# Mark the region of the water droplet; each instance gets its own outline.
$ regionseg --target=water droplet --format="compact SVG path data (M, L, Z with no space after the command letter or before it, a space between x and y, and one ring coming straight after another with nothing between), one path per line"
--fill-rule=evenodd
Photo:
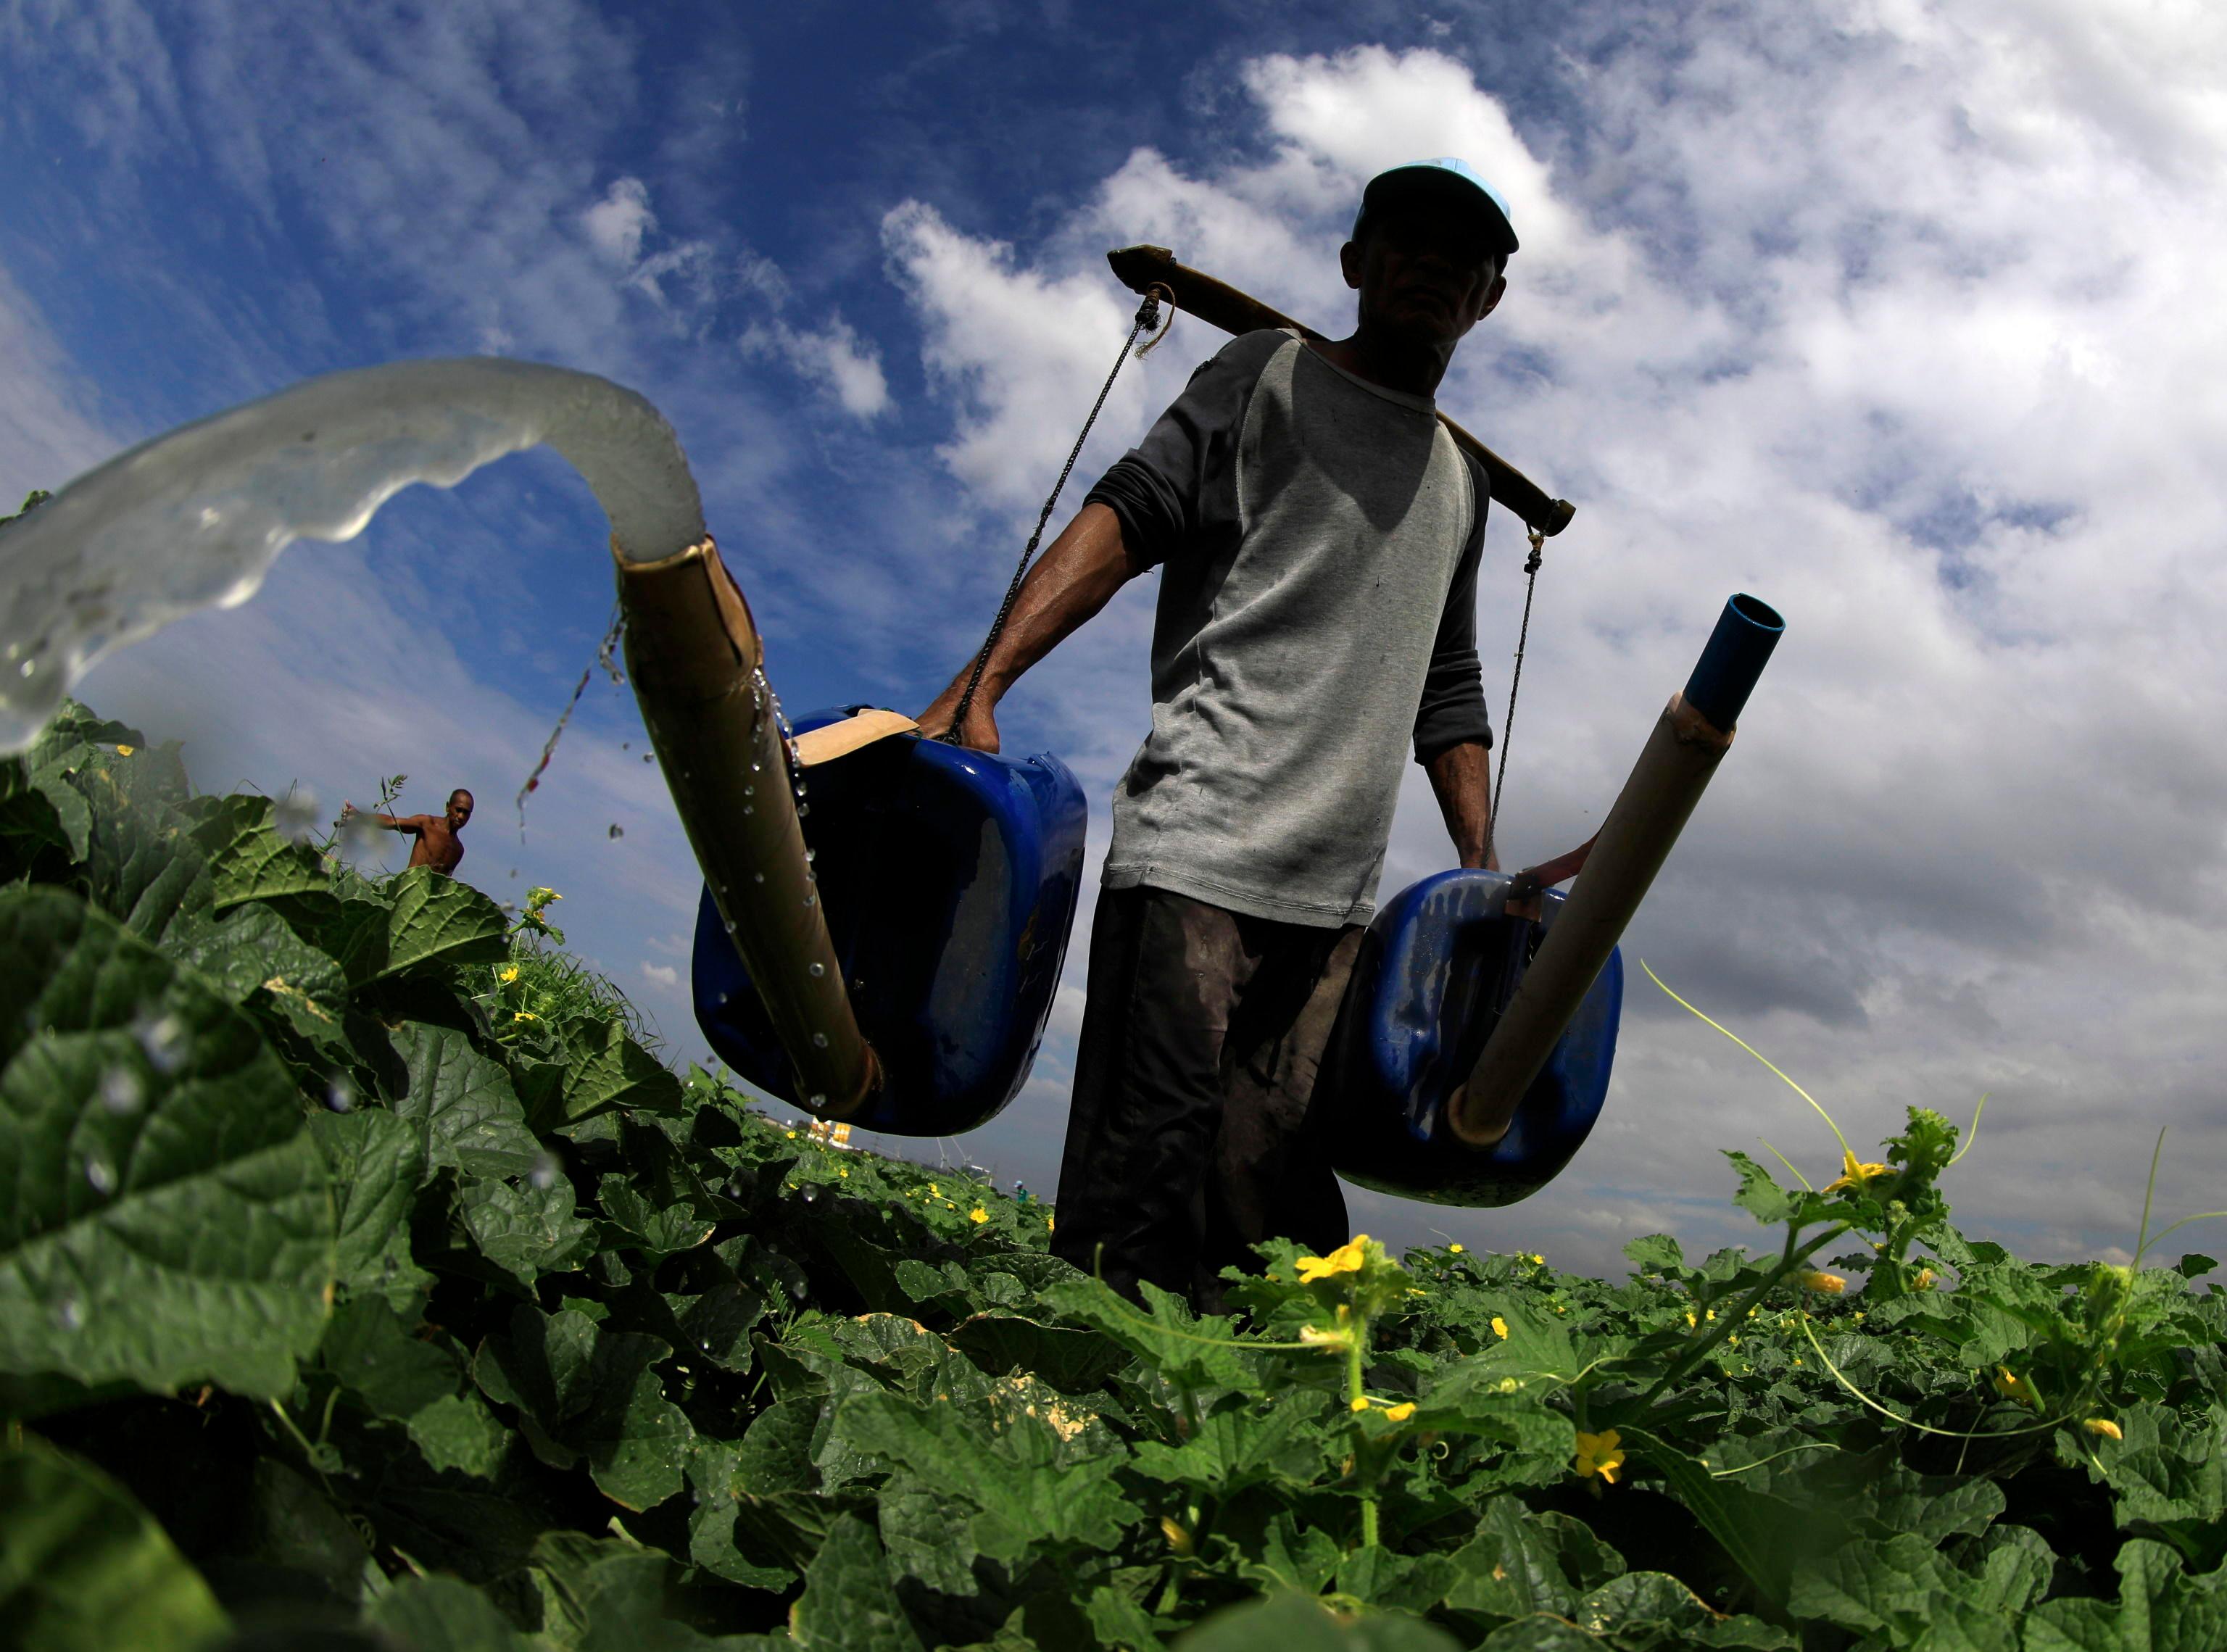
M746 804L743 807L742 813L746 817L753 815L755 811L754 806Z
M755 759L751 762L750 769L752 773L758 773L763 771L763 762Z
M97 1156L88 1156L84 1162L84 1172L86 1181L95 1192L105 1196L114 1192L117 1183L116 1173L112 1166Z
M812 1042L814 1048L820 1049L825 1049L828 1047L829 1041L826 1034L821 1032L814 1032L812 1036Z
M811 811L808 805L800 803L796 812L800 819L808 816Z
M120 1116L130 1114L138 1109L144 1099L144 1087L137 1074L123 1067L114 1067L103 1073L99 1085L100 1098L106 1111Z
M753 882L756 884L763 884L766 880L763 872L753 873Z
M546 1190L553 1186L558 1173L559 1166L554 1156L545 1151L536 1154L528 1173L528 1180L536 1190Z
M309 841L315 835L318 824L319 807L314 792L302 790L290 793L275 806L271 823L280 835L290 843L300 844Z
M622 751L630 750L632 743L629 742L622 742Z
M353 1111L356 1103L357 1091L352 1081L345 1075L335 1075L329 1082L324 1103L333 1113L344 1114Z
M612 839L617 839L622 838L624 834L622 827L616 823L612 823L608 829L608 837Z
M816 861L816 849L807 846L804 858L807 864Z
M807 974L814 979L820 979L825 976L826 973L825 966L821 962L814 961L807 966Z
M641 757L641 762L646 764L653 762L653 754L645 751Z
M743 795L749 798L755 795L755 785L746 783L743 789Z
M804 898L802 904L807 908L814 906L816 903L816 894L807 893Z
M54 1305L54 1317L58 1326L65 1331L74 1332L81 1329L85 1319L82 1305L75 1296L66 1296Z
M132 1030L150 1062L161 1073L175 1072L184 1059L185 1028L175 1015L143 1016L134 1023Z

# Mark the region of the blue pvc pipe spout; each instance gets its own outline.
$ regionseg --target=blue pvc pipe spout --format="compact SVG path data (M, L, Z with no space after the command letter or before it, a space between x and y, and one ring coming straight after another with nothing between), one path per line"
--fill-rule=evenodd
M1730 597L1682 692L1682 701L1720 731L1731 732L1784 629L1784 619L1770 604L1742 592Z

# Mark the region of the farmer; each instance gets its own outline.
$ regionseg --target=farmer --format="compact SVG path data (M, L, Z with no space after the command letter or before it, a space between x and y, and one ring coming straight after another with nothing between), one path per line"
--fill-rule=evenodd
M1016 679L1139 574L1163 566L1152 657L1152 729L1114 791L1113 840L1101 877L1058 1199L1056 1253L1133 1296L1145 1279L1215 1309L1223 1266L1258 1267L1252 1244L1280 1234L1324 1253L1347 1240L1346 1207L1323 1145L1305 1126L1313 1079L1375 899L1407 743L1429 777L1463 866L1489 866L1488 720L1474 641L1476 588L1488 501L1488 479L1436 418L1433 397L1462 337L1499 302L1516 239L1500 195L1459 159L1397 167L1369 182L1339 265L1359 303L1352 336L1319 344L1277 330L1241 335L1203 366L1137 447L1109 470L1026 578L958 735L967 747L996 751L995 703ZM966 672L921 717L927 733L951 728Z
M444 875L453 875L464 853L458 836L473 813L474 801L472 793L460 788L450 794L443 815L396 816L373 811L369 817L377 826L416 836L408 867L429 866ZM342 820L344 824L357 813L353 803L343 801Z

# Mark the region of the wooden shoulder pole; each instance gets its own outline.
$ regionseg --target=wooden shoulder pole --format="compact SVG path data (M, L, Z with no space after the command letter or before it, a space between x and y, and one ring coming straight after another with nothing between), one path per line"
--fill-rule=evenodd
M1178 263L1171 249L1141 244L1109 252L1107 260L1117 278L1139 296L1157 284L1172 294L1176 307L1235 335L1267 328L1292 328L1306 338L1323 341L1327 336L1216 278ZM1548 536L1559 533L1571 520L1576 507L1568 501L1549 497L1544 490L1442 412L1440 418L1457 443L1479 460L1487 473L1491 497L1533 528Z

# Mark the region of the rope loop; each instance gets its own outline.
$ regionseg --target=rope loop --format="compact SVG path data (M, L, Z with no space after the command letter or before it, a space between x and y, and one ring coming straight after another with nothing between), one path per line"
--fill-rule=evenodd
M1543 562L1544 531L1536 526L1528 526L1529 552L1524 567L1527 584L1518 645L1515 656L1508 711L1500 733L1500 755L1489 809L1486 853L1488 862L1494 858L1497 820L1504 794L1504 783L1515 712L1528 639L1528 630L1537 577Z
M1158 325L1159 329L1145 348L1159 342L1172 327L1175 310L1174 295L1165 285L1155 283L1145 293L1127 336L1043 505L986 639L973 660L967 681L948 729L937 738L957 746L992 652L1007 624L1024 580L1058 499L1080 456L1081 452L1123 366L1135 349L1139 337ZM1164 302L1169 310L1166 323L1160 325L1160 310Z

